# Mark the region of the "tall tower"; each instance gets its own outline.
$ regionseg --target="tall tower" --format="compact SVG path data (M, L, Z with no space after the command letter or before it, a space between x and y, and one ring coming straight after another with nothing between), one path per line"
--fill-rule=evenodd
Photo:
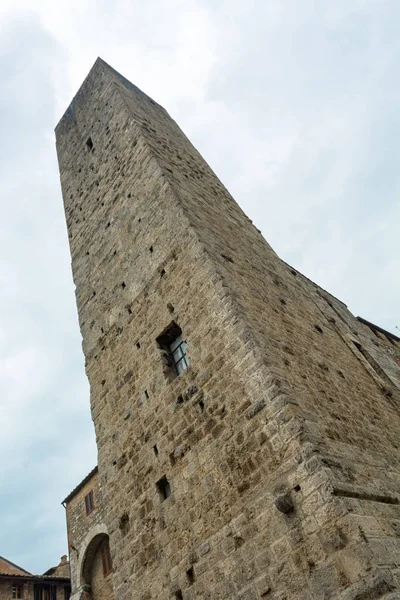
M273 251L166 111L99 58L55 130L79 316L98 450L98 464L105 504L105 518L113 560L115 597L122 600L179 599L215 599L278 600L398 598L400 557L399 394L400 371L398 338L351 315L345 305L288 266Z

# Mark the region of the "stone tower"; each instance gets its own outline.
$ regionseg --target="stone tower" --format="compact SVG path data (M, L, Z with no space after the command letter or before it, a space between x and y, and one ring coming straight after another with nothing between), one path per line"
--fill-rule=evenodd
M98 450L98 464L105 505L105 522L110 540L115 598L120 600L181 599L215 599L278 600L399 598L400 536L399 416L400 348L397 337L350 314L345 305L280 260L166 111L99 58L55 130L79 316Z

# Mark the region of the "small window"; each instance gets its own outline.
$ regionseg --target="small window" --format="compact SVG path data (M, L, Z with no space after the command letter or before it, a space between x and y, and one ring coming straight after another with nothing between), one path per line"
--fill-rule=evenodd
M172 492L170 484L166 477L165 476L157 482L157 488L159 493L162 500L163 501L170 497Z
M187 354L187 342L184 340L181 328L174 322L173 322L162 335L157 338L157 342L159 346L163 351L167 366L169 370L169 374L173 376L178 376L189 366L189 362Z
M12 597L18 599L22 598L23 597L22 590L22 585L13 585L12 588Z
M85 497L85 505L86 515L89 515L94 509L94 499L93 490L91 490Z
M108 540L102 545L101 550L102 564L104 577L108 576L112 571L113 570L111 557L109 545Z
M89 151L92 151L94 146L91 137L89 137L86 142L86 146Z

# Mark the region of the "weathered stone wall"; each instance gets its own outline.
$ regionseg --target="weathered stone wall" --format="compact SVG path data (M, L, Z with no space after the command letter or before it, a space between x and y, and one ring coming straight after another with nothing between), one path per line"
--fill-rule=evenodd
M12 580L0 580L0 600L12 600L13 597L12 592L14 584L22 586L22 600L34 600L34 588L35 582L31 580L29 581L23 579L25 578L19 579L19 578L14 581ZM61 583L56 583L56 590L57 600L66 600L65 590L68 586L66 582Z
M68 560L66 555L63 555L59 564L54 569L52 573L50 574L56 577L70 577L70 569Z
M94 470L76 490L72 492L65 502L70 558L70 564L72 596L80 598L84 587L94 585L100 588L104 583L103 573L99 571L99 582L94 581L93 566L99 545L106 535L107 529L104 523L104 507L103 498L98 471ZM91 491L93 492L94 508L90 514L86 515L85 498ZM112 596L103 596L111 599Z
M90 530L96 525L104 521L103 513L104 508L98 471L95 471L88 481L86 481L70 499L66 503L66 516L69 548L79 549L79 548ZM90 491L93 491L94 503L94 510L88 515L86 514L85 503L85 498Z
M114 567L114 582L117 598L244 598L299 599L380 597L397 587L400 542L398 416L399 346L379 339L348 312L345 306L282 262L250 222L195 149L163 109L99 60L56 129L61 179L72 257L72 264L99 456L99 465ZM179 324L189 345L190 368L171 382L165 375L163 361L156 339L173 320ZM173 488L171 497L162 502L156 484L165 475Z
M22 596L23 600L33 600L33 586L25 582L23 583L19 581L6 580L2 580L0 583L0 600L12 600L13 596L12 595L13 584L22 585Z
M113 598L112 573L104 576L101 552L101 544L97 550L94 556L91 568L91 600L109 600Z

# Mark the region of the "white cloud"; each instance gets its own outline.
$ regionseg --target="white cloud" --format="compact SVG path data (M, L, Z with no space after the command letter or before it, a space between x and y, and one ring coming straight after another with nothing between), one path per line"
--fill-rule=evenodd
M399 137L398 76L399 45L397 27L400 9L394 0L359 0L316 3L311 0L235 0L216 2L209 0L120 0L20 1L3 0L0 5L0 69L3 89L0 99L1 152L0 187L3 219L0 223L0 375L2 419L0 423L0 449L6 458L0 478L0 505L6 525L0 533L1 551L30 570L44 571L66 551L64 517L59 501L92 468L96 455L89 413L88 387L84 373L55 152L53 129L98 55L166 107L281 256L348 304L353 311L392 330L399 322L399 177L397 147Z

